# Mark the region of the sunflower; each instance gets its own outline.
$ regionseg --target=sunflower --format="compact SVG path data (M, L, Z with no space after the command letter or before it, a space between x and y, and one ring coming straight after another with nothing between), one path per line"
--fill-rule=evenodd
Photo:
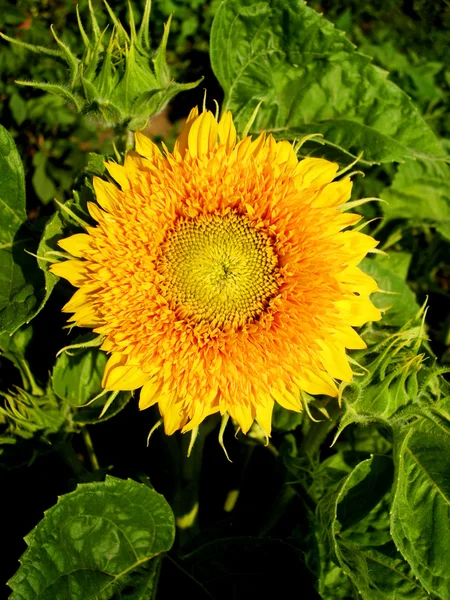
M378 288L376 282L356 266L377 243L373 238L348 228L362 217L344 211L352 186L349 176L334 182L339 165L312 157L299 161L291 144L264 134L239 140L229 111L219 121L208 111L199 112L194 108L171 152L160 149L142 133L135 133L136 152L128 152L123 166L110 161L105 166L115 183L93 179L98 204L89 203L89 212L98 225L58 242L74 258L52 265L51 271L79 288L62 310L73 314L69 320L81 327L88 327L105 337L101 348L110 354L101 383L106 390L140 390L139 408L145 409L158 402L166 433L194 430L209 414L232 416L245 434L256 420L269 437L274 401L292 411L302 411L301 392L338 396L336 380L351 381L352 375L345 349L362 349L366 345L353 328L381 318L368 296Z

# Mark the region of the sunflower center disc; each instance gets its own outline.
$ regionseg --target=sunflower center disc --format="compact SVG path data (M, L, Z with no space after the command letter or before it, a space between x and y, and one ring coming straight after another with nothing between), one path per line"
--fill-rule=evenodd
M181 219L166 241L162 269L166 283L166 291L170 301L176 306L182 317L190 318L197 322L206 322L218 327L230 326L238 327L256 317L267 308L270 299L279 288L278 259L269 237L249 224L246 218L231 212L226 216L209 215L194 219Z

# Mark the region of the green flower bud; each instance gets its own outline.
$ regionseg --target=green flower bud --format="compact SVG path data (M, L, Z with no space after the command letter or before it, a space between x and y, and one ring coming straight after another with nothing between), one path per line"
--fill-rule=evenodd
M170 19L165 26L162 40L157 50L153 52L150 45L149 26L151 0L146 0L142 21L137 32L131 7L129 7L129 33L123 26L105 0L105 4L112 22L102 32L99 26L90 0L89 7L92 30L92 37L87 36L77 8L77 16L80 33L85 49L82 58L77 58L66 44L60 40L53 29L51 29L60 50L53 50L25 43L1 34L4 39L25 47L31 51L64 60L67 64L70 72L69 85L46 82L32 82L18 81L17 83L34 87L62 97L78 111L103 124L113 127L123 126L133 131L144 127L150 117L162 111L169 101L180 92L194 88L201 80L186 84L177 83L171 80L169 68L166 61L166 49L170 25Z

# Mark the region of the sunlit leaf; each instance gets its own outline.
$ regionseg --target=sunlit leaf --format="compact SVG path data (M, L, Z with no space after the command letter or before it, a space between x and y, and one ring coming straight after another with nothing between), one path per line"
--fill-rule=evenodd
M450 554L450 453L449 446L450 436L443 428L424 421L427 431L416 428L410 429L397 451L397 481L392 508L392 534L396 544L427 591L432 592L440 598L450 597L450 572L448 568L448 558Z
M356 156L363 152L363 161L369 164L403 160L407 158L444 156L443 152L437 139L406 94L387 78L387 73L370 63L370 58L355 51L355 47L330 23L300 0L276 0L257 2L250 0L226 0L221 6L214 20L211 37L211 60L214 71L225 92L224 110L230 109L234 112L238 128L242 130L259 102L261 103L252 131L270 130L288 139L299 138L306 133L322 133L327 144Z
M341 581L330 560L334 559L352 582L364 600L397 600L401 598L424 600L427 596L412 574L409 567L391 541L389 534L389 514L387 496L393 481L393 464L390 458L383 456L374 456L359 463L343 481L338 490L332 492L319 503L317 514L318 518L321 564L321 572L319 580L319 589L323 598L327 598L333 580Z
M59 498L58 503L46 512L44 518L26 538L28 548L20 560L21 566L9 583L12 589L11 600L57 599L86 600L90 598L108 600L132 583L134 574L150 560L171 548L174 538L174 519L172 511L163 497L147 486L131 480L121 480L107 475L105 483L80 484L76 491Z
M373 294L371 298L373 302L378 308L383 309L383 325L397 326L401 326L415 317L418 313L420 308L415 298L414 294L408 286L403 275L410 261L410 257L404 253L397 253L393 252L387 257L381 256L371 259L364 259L359 267L365 272L375 279L381 292Z
M88 348L83 350L70 351L71 355L64 351L57 359L52 374L52 382L53 388L58 397L73 406L78 407L85 404L102 391L101 382L103 375L104 368L108 359L107 354L95 348Z
M409 160L399 167L391 186L384 189L380 196L388 202L382 205L382 209L387 219L408 219L414 224L426 223L435 226L443 236L450 240L450 167L444 163L430 160L421 160L413 161Z

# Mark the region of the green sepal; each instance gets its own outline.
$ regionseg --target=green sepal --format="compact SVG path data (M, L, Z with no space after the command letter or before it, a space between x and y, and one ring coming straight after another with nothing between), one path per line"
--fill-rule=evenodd
M70 69L71 75L71 87L72 89L75 85L78 77L80 60L75 57L68 46L61 41L57 36L54 29L52 24L50 27L53 37L61 49L61 53L64 57Z
M72 94L71 92L61 85L42 82L38 82L16 81L17 84L24 86L34 87L35 89L39 89L53 94L62 98L67 102L73 106L78 112L82 112L85 104L85 102L82 97L77 94Z

